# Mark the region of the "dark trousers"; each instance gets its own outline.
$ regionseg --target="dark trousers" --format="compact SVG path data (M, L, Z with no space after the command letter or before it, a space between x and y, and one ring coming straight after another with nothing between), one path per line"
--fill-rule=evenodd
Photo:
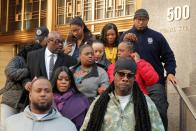
M147 89L149 93L149 96L155 104L160 115L165 129L165 131L167 131L168 125L168 121L167 112L169 104L167 100L167 98L165 88L163 85L159 84L155 84L155 85L148 87Z

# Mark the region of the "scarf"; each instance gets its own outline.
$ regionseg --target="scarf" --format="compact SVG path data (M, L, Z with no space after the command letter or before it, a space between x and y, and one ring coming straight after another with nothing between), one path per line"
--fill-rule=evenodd
M72 96L73 96L74 92L71 87L69 90L62 94L58 93L54 93L54 100L56 104L57 109L61 112L63 108L63 106L67 99L68 99Z

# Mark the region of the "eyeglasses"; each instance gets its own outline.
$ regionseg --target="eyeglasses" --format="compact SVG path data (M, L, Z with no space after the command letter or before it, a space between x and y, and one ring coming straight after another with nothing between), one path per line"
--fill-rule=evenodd
M55 42L55 44L60 44L58 43L63 44L64 41L59 39L54 39L56 40L53 39L51 39L49 40Z
M133 73L129 73L121 72L117 72L117 73L119 77L124 78L126 75L127 79L130 79L134 77L136 75Z
M56 44L62 43L61 44L63 43L63 40L57 39L55 41Z

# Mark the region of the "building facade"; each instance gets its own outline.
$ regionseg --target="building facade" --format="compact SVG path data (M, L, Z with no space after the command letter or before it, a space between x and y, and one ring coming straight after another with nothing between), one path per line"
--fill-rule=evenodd
M12 58L17 52L18 46L29 42L33 40L35 34L34 32L36 28L40 26L45 25L51 30L55 30L61 32L65 38L69 31L69 21L75 16L81 16L91 31L95 35L99 34L102 28L106 23L111 22L116 24L120 32L124 31L131 27L134 11L141 6L141 0L0 0L0 47L0 59L2 60L0 63L0 86L1 88L4 84L5 79L3 70L10 58ZM10 57L5 59L5 54Z
M111 22L117 25L119 32L122 32L131 28L133 21L133 15L136 9L140 8L144 8L148 10L150 16L149 27L162 33L166 38L175 55L177 63L177 72L176 76L179 82L180 87L196 87L196 71L195 62L196 52L195 48L196 34L195 26L196 16L196 10L194 7L196 4L196 0L123 0L0 0L0 73L0 88L5 84L4 68L10 59L17 53L18 46L34 39L35 29L40 26L45 25L51 30L55 30L61 32L65 38L69 31L69 20L75 16L81 16L94 35L99 35L102 28L106 23ZM170 107L173 111L172 118L169 125L171 130L179 130L179 102L178 95L171 84L168 84L168 90L170 103Z

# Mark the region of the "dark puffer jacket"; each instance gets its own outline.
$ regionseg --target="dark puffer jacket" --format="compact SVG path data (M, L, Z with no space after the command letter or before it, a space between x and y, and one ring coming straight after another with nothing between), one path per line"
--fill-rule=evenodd
M3 95L1 104L2 103L5 104L16 109L18 108L18 103L21 97L23 90L22 81L23 83L24 78L25 78L29 75L27 67L23 58L24 57L16 56L7 64L5 71L6 79L6 83L4 88L8 89L7 90Z

